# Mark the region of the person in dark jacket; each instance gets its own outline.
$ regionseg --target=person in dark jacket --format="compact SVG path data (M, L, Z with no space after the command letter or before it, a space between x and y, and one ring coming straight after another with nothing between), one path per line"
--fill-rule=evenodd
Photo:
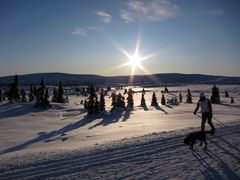
M205 127L205 124L208 119L208 124L210 125L211 129L211 134L212 136L215 132L215 128L212 122L212 105L210 101L210 100L205 97L204 93L200 93L200 98L198 102L195 110L194 112L195 116L200 106L202 114L201 130L204 131Z

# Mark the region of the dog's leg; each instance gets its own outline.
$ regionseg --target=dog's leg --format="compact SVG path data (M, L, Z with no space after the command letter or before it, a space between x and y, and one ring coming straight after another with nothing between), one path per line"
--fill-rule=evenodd
M190 149L193 149L193 146L194 142L192 141L190 141Z
M207 149L207 143L205 139L204 141L205 145L205 149Z

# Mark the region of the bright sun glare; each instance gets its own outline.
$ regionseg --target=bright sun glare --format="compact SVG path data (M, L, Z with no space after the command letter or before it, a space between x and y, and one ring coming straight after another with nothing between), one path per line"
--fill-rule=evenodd
M131 68L141 67L141 63L142 59L141 58L138 54L139 53L137 53L133 54L133 55L129 57L129 62L127 63L133 67Z

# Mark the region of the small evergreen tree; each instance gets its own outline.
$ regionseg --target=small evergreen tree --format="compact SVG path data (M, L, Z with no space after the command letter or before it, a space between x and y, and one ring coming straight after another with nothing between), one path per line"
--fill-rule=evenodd
M235 98L231 97L231 103L235 103L234 99Z
M179 102L182 102L182 95L180 91L179 96Z
M131 88L130 88L128 92L127 103L127 107L132 108L133 108L134 104L133 96L133 92Z
M23 88L21 91L21 101L23 102L27 102L26 93L26 92Z
M212 102L214 104L219 104L220 103L220 99L219 90L216 86L215 83L212 89L211 103Z
M127 89L124 90L124 95L127 94Z
M102 90L100 97L99 108L100 112L105 112L105 104L104 91Z
M167 86L166 88L165 86L164 93L169 93Z
M4 101L3 100L3 92L1 88L0 90L0 102Z
M229 97L229 95L228 91L225 91L225 97Z
M146 107L145 96L144 98L144 93L142 93L141 102L140 106L142 107Z
M58 98L58 92L56 88L54 88L53 91L52 102L57 102Z
M190 89L188 88L187 92L187 96L186 103L192 103L192 97Z
M95 94L95 90L92 84L91 86L89 86L88 90L89 92L89 96L87 104L88 115L91 115L99 113L99 104L97 95Z
M94 110L94 114L98 114L100 111L100 107L99 109L100 104L98 100L98 97L95 93L95 99Z
M35 98L37 95L37 88L34 84L33 88L33 92Z
M166 105L166 103L165 99L164 94L162 94L161 103L162 105Z
M29 97L29 102L30 102L34 101L34 97L35 99L34 94L33 86L31 84L30 88Z
M2 90L2 95L3 101L5 101L7 96L7 92L4 90Z
M8 100L11 101L20 101L20 97L19 84L19 80L17 75L15 75L14 80L14 82L10 84L10 86L8 94Z
M64 99L63 95L64 93L63 84L64 83L60 82L58 87L57 100L58 103L64 103Z
M142 94L145 94L145 89L143 87L142 92Z
M84 103L84 109L87 110L87 100L85 100Z
M118 107L120 109L124 109L125 107L125 101L123 100L125 100L124 96L120 95L122 94L120 92L117 96L116 101L116 107Z
M111 111L115 110L116 109L116 105L117 97L115 92L112 92L111 97L112 97L112 101L111 106L112 106Z
M46 86L44 78L43 78L40 84L40 86L37 90L36 94L37 94L35 106L37 107L41 107L45 109L49 108L50 107L51 107L50 103L48 99L49 97L48 92L48 88Z
M158 104L155 92L153 92L151 104L151 106L158 106Z

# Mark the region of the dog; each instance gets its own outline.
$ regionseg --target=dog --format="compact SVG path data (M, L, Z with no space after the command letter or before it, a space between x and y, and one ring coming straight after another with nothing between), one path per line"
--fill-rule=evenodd
M205 149L207 148L206 133L207 132L202 131L199 131L191 133L184 139L184 144L185 144L189 145L190 149L193 149L193 146L196 142L196 140L200 140L200 146L202 146L202 142L206 143L205 144Z

